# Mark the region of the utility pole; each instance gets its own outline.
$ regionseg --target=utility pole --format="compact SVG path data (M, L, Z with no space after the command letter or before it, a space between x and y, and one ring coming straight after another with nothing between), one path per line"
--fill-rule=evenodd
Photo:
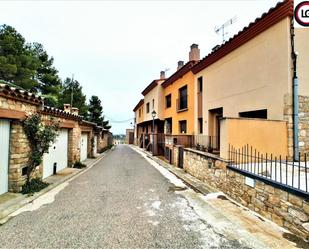
M74 74L72 74L72 78L71 81L72 79L71 84L72 84L71 87L71 109L73 106L73 97L74 93L73 95L74 80Z

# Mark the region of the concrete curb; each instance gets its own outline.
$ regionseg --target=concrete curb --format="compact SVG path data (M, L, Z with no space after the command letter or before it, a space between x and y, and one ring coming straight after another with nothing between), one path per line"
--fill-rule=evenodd
M31 196L21 196L21 200L17 203L16 203L0 212L0 226L4 224L12 218L14 217L10 216L10 214L11 214L19 209L32 202L46 193L50 191L58 186L63 183L74 179L75 178L83 174L89 170L108 154L112 149L106 151L101 154L85 168L73 173L50 185L39 192L38 192Z
M151 153L145 151L136 146L132 146L133 148L138 150L142 152L147 155L147 157L159 164L159 165L163 167L173 174L184 182L184 183L195 191L204 195L206 195L210 193L216 193L220 192L220 191L214 188L199 180L185 172L183 169L175 167L164 161L156 157L151 155Z

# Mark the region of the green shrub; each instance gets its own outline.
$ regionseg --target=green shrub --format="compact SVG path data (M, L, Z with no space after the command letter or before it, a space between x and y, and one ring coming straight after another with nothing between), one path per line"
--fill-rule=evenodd
M32 193L38 192L45 188L50 184L48 183L44 182L40 179L36 178L31 180L30 181L25 183L22 187L22 189L21 193L24 194L34 194Z
M77 162L75 162L73 166L73 168L75 168L79 169L87 167L87 166L79 161Z

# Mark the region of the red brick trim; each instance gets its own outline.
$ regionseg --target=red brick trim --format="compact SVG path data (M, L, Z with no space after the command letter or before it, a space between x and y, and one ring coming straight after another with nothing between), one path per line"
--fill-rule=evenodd
M26 113L22 111L6 109L0 108L0 118L15 119L20 120L24 120L26 117Z
M75 127L75 122L73 121L65 121L60 123L60 128L67 128L71 129Z
M80 126L81 131L84 132L91 132L93 129L91 127L87 126Z

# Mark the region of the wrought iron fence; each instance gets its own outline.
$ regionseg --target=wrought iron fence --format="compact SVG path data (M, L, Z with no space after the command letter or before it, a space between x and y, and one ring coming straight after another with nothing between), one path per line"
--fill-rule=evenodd
M298 162L290 161L289 162L288 157L276 156L272 154L264 153L259 152L251 146L247 145L239 149L229 145L229 168L244 174L244 175L259 179L263 181L287 190L293 191L306 196L309 197L309 191L308 187L309 173L307 158L307 154L301 155L298 157L304 159Z

